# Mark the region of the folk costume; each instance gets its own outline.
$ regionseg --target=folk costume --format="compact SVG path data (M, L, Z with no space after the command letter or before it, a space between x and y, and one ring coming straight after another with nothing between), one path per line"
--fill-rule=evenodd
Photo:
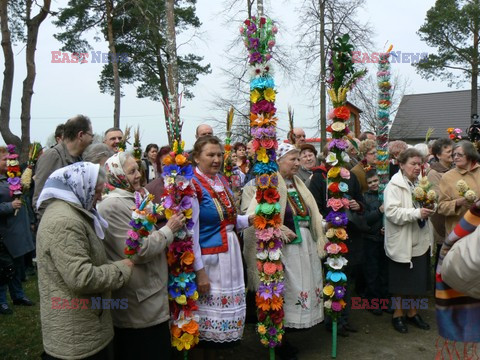
M199 317L200 340L218 343L223 343L236 341L242 339L246 314L245 287L241 250L235 228L240 231L248 225L248 216L241 216L237 215L232 193L228 186L227 180L222 176L216 175L212 177L203 173L196 167L193 182L196 189L199 208L198 220L195 220L194 234L195 270L205 269L210 283L210 290L208 294L201 294L197 302L198 309L196 313Z
M280 195L281 216L283 223L281 230L286 231L287 227L297 234L297 238L291 242L284 236L285 245L282 250L282 259L285 273L284 308L285 316L284 321L285 327L294 328L309 328L324 320L322 292L323 286L322 266L320 256L324 256L324 248L326 241L322 226L322 217L319 212L314 198L301 179L295 176L290 180L285 179L278 173L278 185L277 190ZM258 272L256 265L256 240L253 228L249 228L244 234L245 245L244 252L247 265L248 283L249 290L256 291L259 283ZM258 204L253 196L246 214L253 214ZM244 203L249 193L244 193Z

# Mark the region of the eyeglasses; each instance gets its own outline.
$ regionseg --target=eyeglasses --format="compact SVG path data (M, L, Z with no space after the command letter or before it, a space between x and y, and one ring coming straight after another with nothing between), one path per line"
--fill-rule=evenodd
M451 155L455 158L456 157L464 157L465 155L466 154L458 153L453 153L453 155Z

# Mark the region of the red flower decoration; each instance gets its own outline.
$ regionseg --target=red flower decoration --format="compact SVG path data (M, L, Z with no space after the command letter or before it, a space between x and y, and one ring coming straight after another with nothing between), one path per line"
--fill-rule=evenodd
M341 242L337 244L341 247L340 253L344 253L342 254L348 253L348 249L345 243L344 242Z
M338 183L334 182L329 185L328 190L333 193L338 193L339 191L339 187Z
M350 117L350 110L345 106L341 106L339 107L334 109L334 113L335 117L344 120L348 120Z
M245 25L250 26L251 23L250 20L248 20L248 19L244 21Z
M265 199L268 203L275 203L279 201L280 197L280 196L278 192L275 188L270 188L266 190L263 195Z

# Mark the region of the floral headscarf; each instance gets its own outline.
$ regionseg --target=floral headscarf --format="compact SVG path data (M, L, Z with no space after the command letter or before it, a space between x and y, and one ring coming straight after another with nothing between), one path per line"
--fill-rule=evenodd
M88 162L78 162L57 170L50 175L45 184L37 202L37 210L43 202L50 199L59 199L77 204L94 215L94 225L97 236L102 239L104 238L104 233L103 229L108 227L108 224L93 207L97 182L100 165Z
M135 191L132 186L129 182L125 173L123 167L122 163L125 163L126 158L127 154L123 152L120 152L115 154L108 159L104 165L107 173L107 183L115 188L125 190L133 193Z
M286 143L282 143L278 146L277 153L277 160L281 159L283 157L288 153L292 151L297 150L298 152L298 149L294 146L290 144Z

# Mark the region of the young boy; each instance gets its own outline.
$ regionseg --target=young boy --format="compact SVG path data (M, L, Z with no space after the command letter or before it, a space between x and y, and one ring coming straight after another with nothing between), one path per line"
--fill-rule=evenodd
M367 286L366 287L367 297L372 305L373 298L377 300L373 303L380 304L380 299L388 299L388 292L387 259L384 248L383 208L383 203L379 200L378 196L379 178L374 168L366 173L366 179L368 187L368 191L364 193L365 205L365 218L367 223L370 228L364 235L364 248L365 262L364 269ZM382 310L380 307L376 308L371 307L372 314L378 315L382 315Z

